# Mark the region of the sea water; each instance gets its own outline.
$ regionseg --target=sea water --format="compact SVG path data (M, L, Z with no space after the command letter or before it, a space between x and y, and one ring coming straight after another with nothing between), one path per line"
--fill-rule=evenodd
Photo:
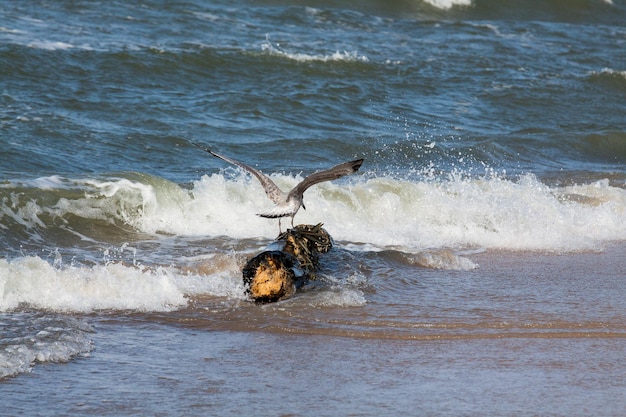
M626 406L623 354L626 344L626 117L626 5L620 0L519 2L447 0L375 2L283 1L91 2L27 0L0 4L0 394L2 415L382 415L621 415ZM255 216L273 206L254 177L196 148L195 142L260 169L285 191L313 172L351 159L365 159L357 174L308 189L295 223L322 224L335 240L335 249L324 256L318 278L288 300L257 306L245 296L240 267L277 237L278 221Z

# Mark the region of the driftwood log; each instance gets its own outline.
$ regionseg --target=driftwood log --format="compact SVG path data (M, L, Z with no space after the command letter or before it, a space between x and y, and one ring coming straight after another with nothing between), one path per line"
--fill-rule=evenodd
M263 252L250 259L243 268L242 273L246 292L256 303L265 303L274 302L288 297L310 280L315 279L315 272L319 267L319 255L328 252L333 246L332 238L320 223L316 225L299 225L280 234L274 242Z

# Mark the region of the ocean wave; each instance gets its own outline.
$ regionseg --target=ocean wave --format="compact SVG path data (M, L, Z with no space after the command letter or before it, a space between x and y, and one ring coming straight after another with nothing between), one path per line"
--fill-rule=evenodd
M62 261L51 263L37 256L27 256L9 260L0 260L0 313L26 307L61 312L89 312L105 310L122 311L170 311L185 307L193 296L204 294L244 299L243 284L236 264L227 264L222 267L211 267L209 272L197 264L194 271L163 267L149 268L139 265L131 265L115 262L110 262L93 266L81 266L65 265ZM206 264L223 265L210 257L205 260Z
M576 143L576 147L586 156L602 161L619 164L626 163L626 132L612 131L607 132L597 133L590 134L581 139Z
M466 257L457 254L449 250L442 250L438 251L427 251L415 254L403 254L408 264L413 265L417 265L422 267L435 269L454 270L468 271L478 268L478 265Z
M610 0L578 0L574 1L564 0L554 0L527 2L492 0L474 0L469 4L462 4L470 7L460 7L442 8L449 14L459 18L499 20L516 20L569 21L567 22L589 21L604 22L619 25L626 11L623 5ZM444 5L448 2L443 1Z
M529 173L514 180L500 176L472 177L452 173L445 178L399 179L388 177L356 177L337 182L319 184L308 190L305 196L306 210L299 210L295 223L322 223L337 240L385 248L396 248L411 253L437 248L457 248L474 247L515 250L575 251L593 248L605 242L626 239L626 224L622 221L626 210L626 190L610 183L608 179L568 186L548 186ZM9 230L21 227L36 230L62 223L65 228L80 230L81 235L106 241L106 234L89 236L90 222L100 222L111 227L124 227L139 233L187 236L227 236L234 239L271 238L278 232L277 221L255 216L272 205L255 179L235 171L235 175L214 174L203 176L188 190L161 178L145 175L131 175L127 178L80 180L81 193L60 193L56 200L51 190L40 199L1 189L5 196L0 201L0 227ZM290 189L303 177L275 174L271 177L282 189ZM39 184L58 182L40 179Z
M56 41L49 41L43 40L45 41L34 41L29 43L27 47L52 51L63 50L67 50L75 48L75 45L66 42Z
M591 75L605 75L610 77L614 77L618 79L626 80L626 71L616 70L615 70L608 68L604 68L604 69L598 72L594 71Z
M626 71L622 70L618 70L607 68L605 68L599 71L591 71L588 75L588 80L592 83L605 87L612 92L620 92L622 93L626 91Z
M437 8L447 10L452 8L456 6L472 6L474 2L473 0L423 0L427 3Z
M94 345L89 335L94 331L87 323L70 317L56 317L50 314L43 316L21 313L4 316L0 324L0 379L30 371L36 363L59 363L67 362L77 355L85 355L93 350Z
M268 55L281 57L299 62L360 62L365 63L369 62L368 56L360 55L355 51L335 51L334 53L326 54L312 54L288 52L283 50L278 46L266 41L261 46L262 52Z
M625 10L622 3L611 0L549 0L528 2L493 0L423 0L405 1L400 0L386 2L385 7L367 2L361 2L351 7L355 9L374 14L389 15L408 16L426 19L447 19L452 18L462 20L468 19L509 20L524 20L529 19L565 21L580 20L591 20L612 21L618 24ZM310 6L322 8L327 5L318 5L314 3Z
M362 291L356 288L352 288L348 285L342 284L337 284L323 289L319 288L315 291L304 291L291 298L281 301L280 305L284 307L292 305L300 309L302 305L307 305L314 308L331 307L356 307L365 305L367 302L365 295Z
M626 209L626 190L611 186L607 180L567 187L551 187L544 184L531 174L515 180L500 178L468 178L453 176L445 180L401 180L385 177L321 184L308 190L305 199L308 210L301 210L295 219L300 223L314 223L322 221L336 238L347 241L368 243L381 247L399 247L411 252L434 248L479 247L518 250L576 250L592 247L602 241L626 239L626 225L621 221ZM240 238L260 236L271 237L276 231L276 222L253 216L271 204L255 181L245 176L227 179L217 173L203 178L193 186L193 200L176 216L183 221L171 229L169 233L188 232L193 224L197 233L222 234ZM280 175L273 177L280 187L289 189L302 178Z

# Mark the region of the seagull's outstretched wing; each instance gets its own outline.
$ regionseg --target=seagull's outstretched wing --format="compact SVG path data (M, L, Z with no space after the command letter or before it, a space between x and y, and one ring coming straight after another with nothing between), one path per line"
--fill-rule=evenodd
M312 174L308 176L295 187L291 190L289 194L295 194L300 196L310 187L320 182L329 181L351 174L357 171L363 163L363 159L360 159L343 163L326 170L320 171Z
M278 204L284 201L286 197L285 193L277 187L271 179L259 171L245 164L218 154L204 147L199 144L193 143L196 146L212 155L241 168L249 172L257 178L263 187L268 197L276 204Z

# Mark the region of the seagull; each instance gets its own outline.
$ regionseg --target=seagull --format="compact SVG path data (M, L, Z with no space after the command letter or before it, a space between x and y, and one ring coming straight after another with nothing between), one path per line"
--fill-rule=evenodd
M193 143L194 145L216 157L239 167L249 172L257 178L263 187L269 199L276 204L274 208L266 212L257 214L264 218L279 218L279 234L281 230L280 218L291 216L291 224L294 228L293 222L295 215L301 207L306 208L303 203L303 194L307 189L316 184L321 182L334 180L344 176L349 175L357 171L363 163L363 159L359 159L352 161L343 163L326 170L316 172L306 177L290 191L286 193L277 187L275 183L267 176L258 170L238 161L232 159L218 154L199 144Z

